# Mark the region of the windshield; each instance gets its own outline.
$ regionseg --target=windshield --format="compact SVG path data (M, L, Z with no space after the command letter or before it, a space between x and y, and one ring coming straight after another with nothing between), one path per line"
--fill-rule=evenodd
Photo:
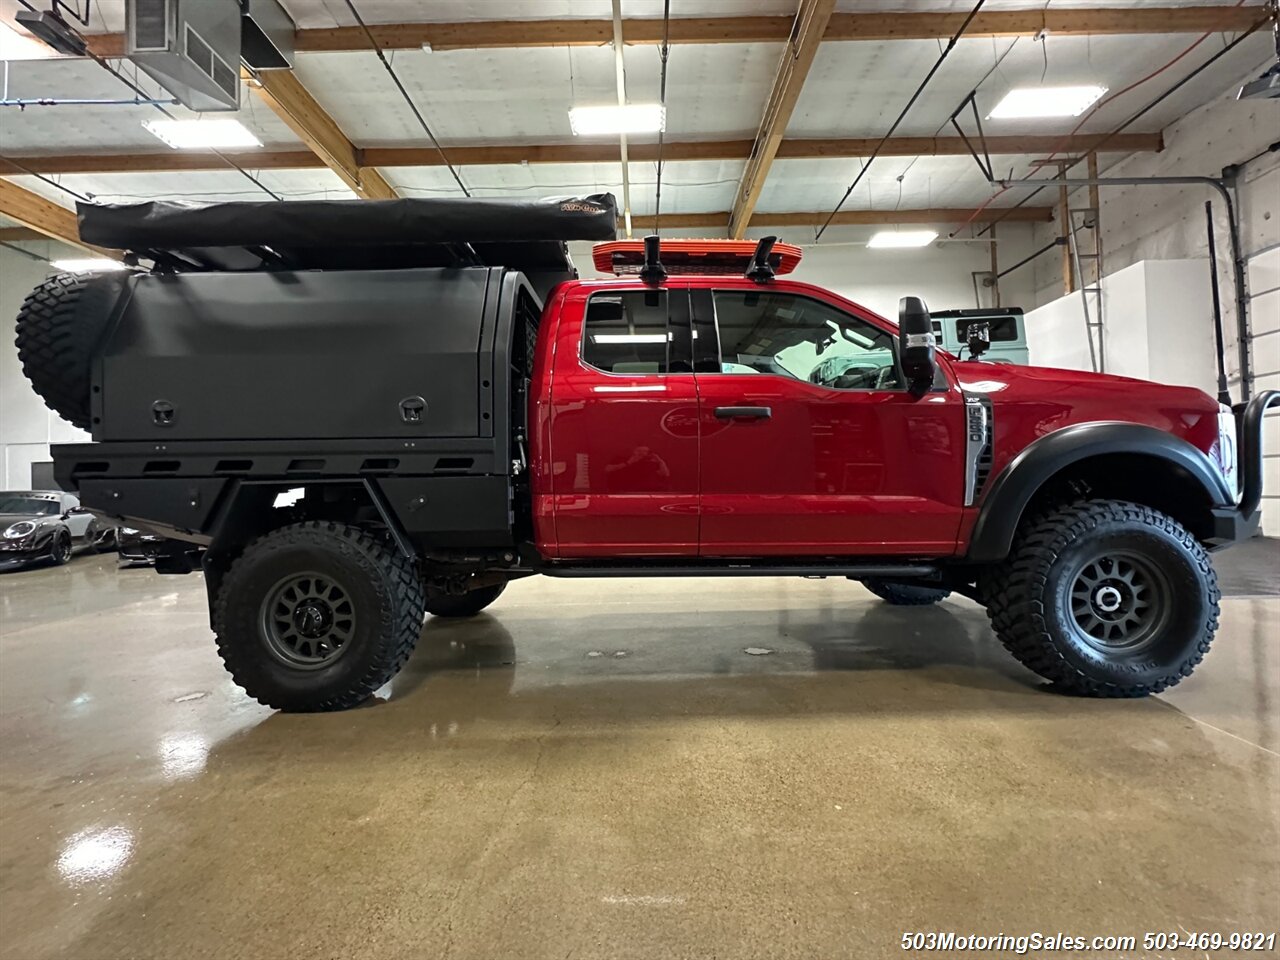
M0 514L55 515L59 513L58 504L56 500L28 496L0 494Z

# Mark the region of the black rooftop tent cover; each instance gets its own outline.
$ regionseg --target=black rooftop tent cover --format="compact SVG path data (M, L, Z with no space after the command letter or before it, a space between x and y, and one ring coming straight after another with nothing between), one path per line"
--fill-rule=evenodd
M420 199L209 203L158 201L129 204L77 203L80 238L87 243L148 255L162 253L193 261L193 265L223 269L254 269L273 262L302 268L444 265L471 257L483 264L508 266L518 269L557 269L568 263L564 243L571 240L613 240L616 235L616 201L610 193L579 197L557 197L532 200L452 198Z

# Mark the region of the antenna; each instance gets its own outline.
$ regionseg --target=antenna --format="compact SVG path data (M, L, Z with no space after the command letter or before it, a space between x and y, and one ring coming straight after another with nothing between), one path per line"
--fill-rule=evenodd
M766 284L774 278L775 272L769 261L770 256L774 245L777 240L777 236L766 236L758 242L749 266L745 273L745 277L761 284Z
M647 284L659 285L667 278L667 272L661 263L660 252L660 238L657 234L644 237L644 262L639 274L641 280Z

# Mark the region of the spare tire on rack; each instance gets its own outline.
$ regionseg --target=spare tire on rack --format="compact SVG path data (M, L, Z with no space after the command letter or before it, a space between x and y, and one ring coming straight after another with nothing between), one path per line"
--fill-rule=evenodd
M47 406L78 428L91 429L91 361L101 341L127 278L127 274L63 273L47 279L27 296L18 314L16 344L23 371Z

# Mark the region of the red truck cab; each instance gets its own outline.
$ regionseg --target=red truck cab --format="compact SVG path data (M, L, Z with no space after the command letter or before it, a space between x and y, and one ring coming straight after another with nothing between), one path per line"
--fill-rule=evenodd
M557 287L544 312L530 393L531 467L535 544L547 560L564 561L593 557L966 556L988 485L1037 440L1065 427L1114 422L1150 428L1215 459L1234 423L1201 391L1090 373L959 360L938 352L935 385L923 396L910 391L897 365L898 328L890 321L828 290L798 281L721 276L672 276L656 286L634 278L572 282ZM969 433L974 418L982 423L979 440Z

